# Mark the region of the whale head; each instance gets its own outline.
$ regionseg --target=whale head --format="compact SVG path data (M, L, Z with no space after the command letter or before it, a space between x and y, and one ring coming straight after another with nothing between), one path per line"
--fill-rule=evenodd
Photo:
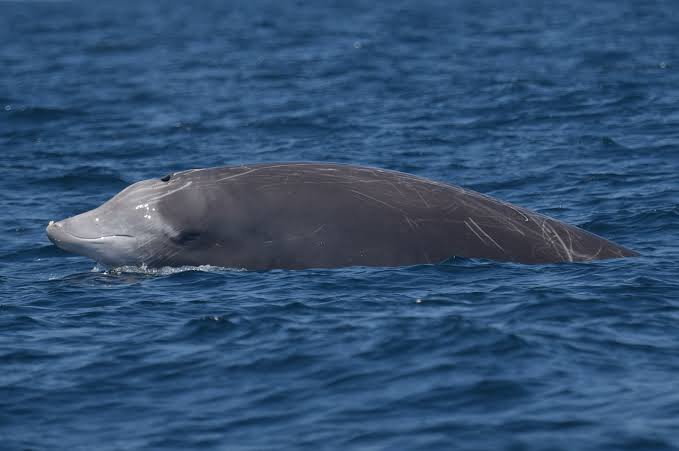
M88 257L110 266L135 265L158 265L180 252L190 255L190 246L201 237L203 221L208 208L200 188L195 186L192 181L181 172L158 179L145 180L131 185L97 208L60 221L51 221L46 229L49 239L61 249Z

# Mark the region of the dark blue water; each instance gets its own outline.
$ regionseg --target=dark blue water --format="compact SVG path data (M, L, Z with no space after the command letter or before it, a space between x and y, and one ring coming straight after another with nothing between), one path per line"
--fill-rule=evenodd
M679 201L679 4L673 1L572 1L559 3L486 1L396 2L199 2L118 0L109 2L0 2L0 448L9 450L224 449L516 450L679 449ZM331 161L379 166L459 184L573 223L643 253L639 258L579 264L533 266L457 259L443 265L394 268L251 272L206 267L147 271L137 268L110 270L53 247L44 234L46 223L95 207L134 181L189 168L290 160Z

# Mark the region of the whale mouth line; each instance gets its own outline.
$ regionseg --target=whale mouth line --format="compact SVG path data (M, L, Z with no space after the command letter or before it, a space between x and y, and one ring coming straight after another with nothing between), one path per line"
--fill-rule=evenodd
M117 234L105 235L97 237L83 237L66 230L62 226L57 226L51 223L48 229L48 237L51 239L55 239L58 241L62 241L70 239L74 241L89 242L93 244L100 244L104 242L104 240L114 238L134 238L134 235L124 234ZM59 235L63 235L60 238Z
M69 232L64 232L64 233L80 240L93 242L97 242L97 241L109 238L119 238L117 237L126 238L134 238L132 235L122 234L105 235L103 236L92 238L88 238L79 236Z

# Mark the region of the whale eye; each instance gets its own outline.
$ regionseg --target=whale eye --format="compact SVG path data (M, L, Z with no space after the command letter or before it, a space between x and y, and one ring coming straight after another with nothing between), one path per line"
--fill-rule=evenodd
M164 182L168 182L171 178L172 174L169 174L161 178L159 179Z

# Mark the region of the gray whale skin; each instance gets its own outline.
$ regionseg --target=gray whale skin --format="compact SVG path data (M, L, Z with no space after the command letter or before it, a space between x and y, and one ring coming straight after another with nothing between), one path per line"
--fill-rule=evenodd
M352 266L393 266L438 263L453 257L477 258L533 264L563 262L578 262L639 255L633 251L579 228L467 189L389 170L338 164L304 163L279 163L189 170L132 184L96 209L47 225L48 238L58 247L111 266L132 265L160 266L211 265L255 270L321 268Z

